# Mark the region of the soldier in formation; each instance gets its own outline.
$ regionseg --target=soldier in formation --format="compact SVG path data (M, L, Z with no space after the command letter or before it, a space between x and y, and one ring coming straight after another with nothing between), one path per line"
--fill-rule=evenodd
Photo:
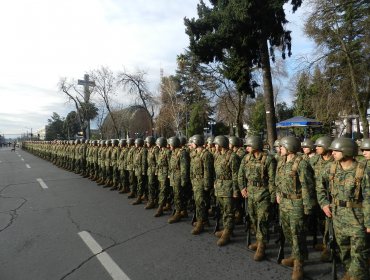
M209 216L215 213L214 209L220 209L223 228L214 233L218 237L217 245L223 246L229 243L238 217L237 213L247 213L255 236L255 241L248 248L254 251L254 260L259 261L264 260L266 247L269 237L269 226L271 214L279 206L279 218L285 237L292 249L291 256L282 260L282 264L293 267L292 280L303 279L303 264L308 254L306 240L309 217L313 214L319 225L323 238L316 248L322 250L321 261L329 261L331 256L329 249L328 224L332 222L339 253L346 272L342 279L346 280L369 279L368 270L369 248L370 244L366 243L370 232L370 170L367 163L370 158L370 139L363 140L360 147L364 159L360 161L356 157L358 148L351 139L339 138L333 141L328 135L318 138L315 143L307 138L303 143L290 135L274 142L275 152L271 153L263 149L263 144L259 136L250 136L245 139L245 150L240 139L236 137L215 136L206 139L201 135L195 135L190 138L187 146L186 139L181 137L157 138L152 137L122 140L59 140L52 142L38 142L34 141L23 143L23 148L63 168L95 181L100 185L124 193L129 192L128 198L135 198L132 204L137 205L148 199L145 209L156 209L155 217L161 216L175 208L168 222L175 223L186 217L188 209L194 210L194 214L191 234L198 235L209 225ZM247 200L247 209L241 208ZM302 148L304 153L300 154Z

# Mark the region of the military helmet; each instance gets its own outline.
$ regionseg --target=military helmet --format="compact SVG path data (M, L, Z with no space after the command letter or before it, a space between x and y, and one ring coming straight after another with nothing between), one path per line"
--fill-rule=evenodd
M329 148L330 150L334 151L338 151L342 152L344 157L353 157L357 155L357 144L350 138L340 137L342 138L337 138L333 140Z
M183 146L187 144L187 138L185 136L181 136L179 137L180 143L180 145Z
M299 139L293 136L284 136L280 141L280 146L281 146L287 149L288 152L295 153L299 151L301 146Z
M193 135L190 140L197 146L203 146L204 144L204 139L203 135L197 134L195 135Z
M105 143L107 146L111 146L112 142L112 140L106 140Z
M228 148L229 142L228 138L225 136L221 135L214 137L214 144L216 144L223 148Z
M253 150L257 150L262 151L263 149L263 143L260 137L258 136L251 136L247 137L245 142L245 146L250 146Z
M118 139L114 139L113 138L112 143L114 146L118 146L119 142L119 140Z
M101 146L105 145L105 140L100 140L100 145L103 145Z
M142 146L144 145L144 140L141 138L136 138L135 141L135 145Z
M328 151L331 143L332 142L332 138L328 136L321 136L323 137L319 137L315 142L315 146L317 147L321 147L324 148L325 151Z
M127 145L127 143L126 139L122 139L120 140L119 141L119 146L123 146Z
M229 139L229 144L230 144L235 147L239 147L240 143L240 141L238 137L234 136L230 136Z
M159 137L156 141L156 145L157 145L162 148L167 146L167 142L166 138L162 137Z
M154 145L155 143L155 138L152 136L148 136L145 138L145 142L151 145Z
M87 140L84 138L82 138L81 141L81 143L84 143L88 141L89 140Z
M90 144L91 142L92 141L88 139L88 140L83 139L83 142L82 143Z
M93 140L92 143L95 147L96 146L98 145L98 141L97 140Z
M275 139L273 146L275 147L279 147L280 145L280 141L278 138L276 141Z
M69 144L71 145L74 144L74 140L69 140Z
M80 139L76 139L75 142L75 144L80 144L80 142L81 144Z
M180 139L178 137L174 136L172 138L171 136L168 140L168 143L169 145L174 147L175 148L180 147Z
M210 145L214 144L214 139L216 139L212 136L211 136L209 137L208 137L206 142L208 142L206 143Z
M360 149L363 150L370 150L370 139L363 139L361 142Z
M136 140L132 138L128 138L127 142L129 146L130 144L130 146L134 145L135 141Z
M306 139L301 143L301 147L304 148L311 148L309 149L314 150L315 146L314 142L310 139Z

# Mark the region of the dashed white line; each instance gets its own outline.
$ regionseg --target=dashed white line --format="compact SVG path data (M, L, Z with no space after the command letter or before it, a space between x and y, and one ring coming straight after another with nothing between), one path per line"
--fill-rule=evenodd
M32 167L28 164L26 164L27 169L28 168L30 168Z
M102 252L102 248L94 239L88 232L84 231L78 233L81 238L89 248L94 255L96 255L97 258L107 271L114 280L130 280L130 279L121 269L114 261L106 252Z
M37 180L43 189L47 189L48 187L44 181L40 178L35 179Z
M22 161L25 161L23 160L25 159L21 158Z

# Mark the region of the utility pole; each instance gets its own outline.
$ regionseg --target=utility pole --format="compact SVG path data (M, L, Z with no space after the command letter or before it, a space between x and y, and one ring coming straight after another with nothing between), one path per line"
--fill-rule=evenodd
M87 105L89 103L90 97L90 92L89 87L92 86L92 87L95 86L95 82L89 80L89 75L87 74L85 74L83 80L78 80L78 85L83 85L84 87L84 101ZM85 133L86 135L86 139L89 139L90 137L90 120L88 119L89 120L84 120L84 122L87 121L87 125Z

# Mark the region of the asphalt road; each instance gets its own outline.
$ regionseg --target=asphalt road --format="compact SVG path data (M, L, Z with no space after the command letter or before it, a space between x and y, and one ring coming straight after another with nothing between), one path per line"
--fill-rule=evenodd
M290 279L292 270L275 263L278 246L271 241L267 248L268 260L256 263L252 260L253 254L247 248L243 226L237 226L231 245L220 248L216 245L217 238L213 236L211 228L199 236L191 235L190 217L179 224L167 224L168 215L158 218L152 217L156 210L145 210L143 205L132 206L126 196L99 187L96 183L70 172L61 169L46 161L21 150L12 153L9 148L0 148L0 280L52 280L57 279L80 280L129 279L133 280L146 279L224 279ZM319 263L319 253L311 251L310 258L306 263L305 272L307 279L330 279L330 265Z

